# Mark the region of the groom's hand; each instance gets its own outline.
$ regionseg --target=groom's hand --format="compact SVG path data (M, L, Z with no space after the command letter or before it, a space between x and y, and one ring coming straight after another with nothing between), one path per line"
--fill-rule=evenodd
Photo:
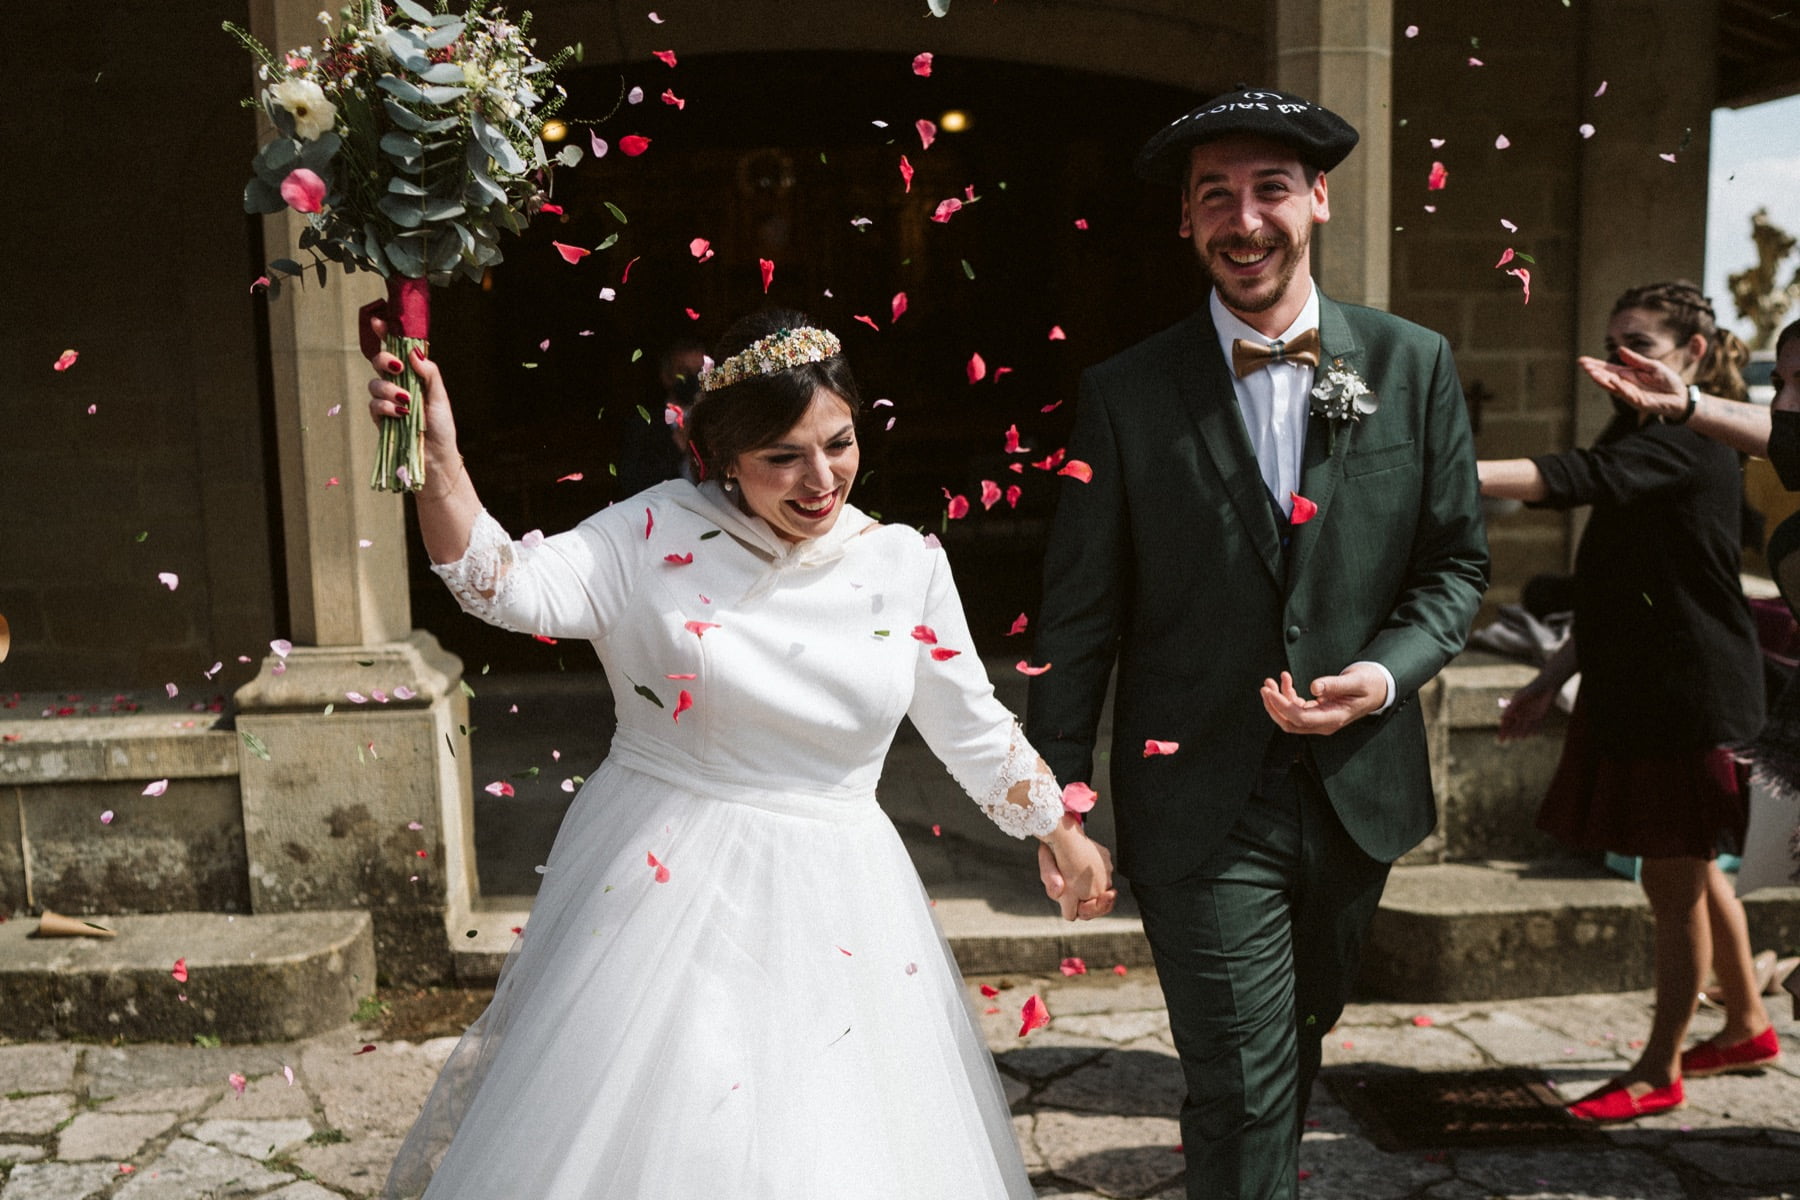
M1266 678L1259 693L1266 710L1278 726L1286 732L1298 734L1328 735L1379 709L1387 698L1387 678L1372 663L1356 663L1346 668L1341 674L1315 679L1310 686L1314 699L1305 699L1296 692L1290 672L1282 672L1279 683Z

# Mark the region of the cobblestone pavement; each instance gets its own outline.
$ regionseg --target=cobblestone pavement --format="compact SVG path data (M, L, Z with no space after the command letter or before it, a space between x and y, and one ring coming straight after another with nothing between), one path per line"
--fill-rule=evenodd
M452 1042L370 1041L367 1029L350 1027L301 1042L257 1046L0 1044L0 1200L198 1200L240 1196L302 1200L372 1196ZM1778 1066L1757 1074L1691 1081L1687 1110L1611 1129L1586 1141L1506 1148L1383 1151L1323 1084L1314 1098L1301 1151L1301 1197L1336 1200L1604 1200L1767 1200L1800 1198L1800 1031L1783 997L1774 1003L1786 1055ZM1119 976L1097 963L1089 976L969 980L970 994L998 1060L1039 1196L1077 1200L1184 1197L1175 1113L1183 1091L1155 978L1144 970ZM1348 1087L1378 1071L1434 1072L1517 1066L1575 1096L1619 1067L1648 1026L1648 996L1640 993L1440 1006L1355 1005L1326 1040L1326 1069ZM1042 996L1054 1018L1048 1027L1019 1038L1019 1009L1031 994ZM1717 1018L1701 1015L1697 1034L1716 1029Z

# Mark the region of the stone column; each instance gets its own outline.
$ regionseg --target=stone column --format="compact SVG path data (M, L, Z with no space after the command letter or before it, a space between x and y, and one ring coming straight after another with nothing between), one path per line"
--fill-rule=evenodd
M368 368L358 349L356 309L381 294L381 280L332 267L328 283L289 281L268 310L293 653L265 659L258 677L237 693L244 819L253 911L362 907L373 915L380 971L395 981L424 982L448 976L450 959L446 922L469 910L476 892L462 666L428 634L411 630L403 498L369 489L376 431L366 412ZM318 43L321 32L315 0L254 0L249 6L252 33L275 51ZM305 218L285 212L263 218L266 255L304 260L294 249Z
M1675 278L1703 280L1711 111L1716 102L1718 0L1595 0L1582 7L1581 121L1594 125L1596 134L1582 143L1579 162L1580 226L1576 283L1578 343L1584 353L1601 354L1612 303L1628 287ZM1570 363L1577 382L1572 444L1588 445L1613 414L1609 399ZM1602 96L1593 95L1604 81L1609 86Z
M1314 231L1314 271L1322 290L1334 299L1386 309L1389 304L1391 160L1391 82L1393 21L1391 0L1276 0L1271 38L1277 87L1312 99L1347 119L1362 137L1351 157L1327 175L1331 213L1330 222Z

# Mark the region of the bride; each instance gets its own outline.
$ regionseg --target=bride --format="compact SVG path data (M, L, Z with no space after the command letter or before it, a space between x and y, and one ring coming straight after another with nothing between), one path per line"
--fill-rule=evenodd
M438 368L420 355L413 364L427 394L411 398L391 382L399 360L377 352L370 410L377 419L425 403L428 482L416 499L423 541L436 570L469 613L510 630L593 642L617 701L617 728L608 757L576 796L549 856L532 918L503 971L491 1005L458 1043L390 1173L387 1197L560 1200L1024 1200L1032 1196L995 1070L963 1000L960 977L899 837L875 801L879 771L901 718L909 717L960 785L1005 832L1039 837L1040 876L1067 919L1105 914L1114 903L1109 856L1064 809L1057 784L993 692L975 652L945 555L914 531L878 523L846 502L859 465L857 388L835 337L795 312L747 316L727 333L688 424L705 483L662 483L537 544L513 541L483 509L457 451L453 415Z

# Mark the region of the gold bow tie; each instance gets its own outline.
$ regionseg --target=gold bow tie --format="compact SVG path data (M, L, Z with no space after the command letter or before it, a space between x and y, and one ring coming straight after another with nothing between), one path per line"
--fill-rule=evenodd
M1308 330L1285 342L1278 340L1267 345L1244 339L1234 339L1232 350L1232 366L1237 377L1243 379L1255 371L1279 362L1302 364L1315 368L1320 364L1321 344L1317 328Z

